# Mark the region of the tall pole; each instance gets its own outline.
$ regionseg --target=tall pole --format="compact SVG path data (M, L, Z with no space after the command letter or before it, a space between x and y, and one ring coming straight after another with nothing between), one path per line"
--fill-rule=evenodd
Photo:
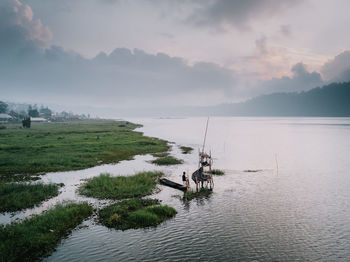
M207 120L205 134L203 144L202 153L204 153L205 144L206 140L207 130L208 128L209 116Z
M279 169L278 165L277 154L275 154L275 158L277 170L277 174L278 176Z

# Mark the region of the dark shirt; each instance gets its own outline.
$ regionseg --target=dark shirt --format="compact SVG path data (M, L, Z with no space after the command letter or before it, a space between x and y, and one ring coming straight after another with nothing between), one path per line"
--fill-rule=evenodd
M184 173L182 176L182 181L186 181L186 175Z

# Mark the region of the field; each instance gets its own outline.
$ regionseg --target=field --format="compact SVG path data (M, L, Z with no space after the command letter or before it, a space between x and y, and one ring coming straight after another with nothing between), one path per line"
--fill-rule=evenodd
M23 181L34 180L41 174L46 172L63 171L83 169L102 164L109 163L114 163L124 160L132 159L134 155L161 152L166 152L169 148L166 141L143 136L141 132L134 131L139 125L123 121L95 120L97 121L84 121L57 123L33 123L30 129L21 129L19 124L7 124L6 129L0 130L0 182Z

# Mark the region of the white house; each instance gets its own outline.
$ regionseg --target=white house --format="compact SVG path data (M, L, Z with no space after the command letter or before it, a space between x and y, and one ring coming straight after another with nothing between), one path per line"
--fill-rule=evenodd
M47 119L38 117L31 117L31 121L34 122L47 122Z
M12 116L11 116L7 114L1 113L0 116L0 122L6 122L11 119L12 119Z

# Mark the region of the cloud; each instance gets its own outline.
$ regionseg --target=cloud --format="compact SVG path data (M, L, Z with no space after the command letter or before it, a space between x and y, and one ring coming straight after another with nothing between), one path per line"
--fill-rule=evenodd
M325 79L330 82L343 82L350 81L350 50L346 50L336 56L335 57L324 64L321 69L321 72Z
M280 28L280 33L284 36L288 37L292 35L292 33L291 26L289 25L281 25Z
M256 86L254 92L261 94L265 94L277 92L286 92L305 91L323 85L323 81L321 75L317 72L311 72L307 71L306 65L300 62L294 65L291 69L292 75L291 77L285 76L278 78L274 78L262 82Z
M264 36L260 37L262 38L256 39L255 43L257 52L259 53L257 54L264 55L268 53L267 42L267 38Z
M210 1L200 2L200 6L188 17L187 21L192 24L199 26L203 26L220 28L226 25L231 25L241 30L246 30L250 28L250 22L254 20L266 19L292 7L302 1L284 0L280 1L270 0L214 0Z
M92 59L85 59L79 55L66 51L58 46L52 46L41 52L34 52L31 60L25 60L17 58L11 67L6 67L3 63L4 73L1 77L0 86L5 87L2 94L12 98L17 97L36 98L41 101L46 100L57 103L63 102L115 106L140 106L201 104L205 98L209 103L213 97L223 96L233 91L236 81L234 72L212 63L199 62L190 67L185 60L160 53L153 55L138 49L131 50L124 48L118 48L109 54L101 53Z
M35 19L31 8L15 0L5 0L0 3L0 52L2 56L0 63L0 79L1 95L10 100L35 101L45 101L53 103L88 104L116 106L140 106L200 104L204 101L210 103L213 98L223 97L234 90L236 80L234 72L212 63L199 62L189 65L183 58L173 57L163 53L151 54L139 49L117 48L109 54L102 53L91 59L87 59L76 53L70 52L59 46L49 46L49 42L52 37L50 30L42 24L40 20Z
M39 19L35 19L31 8L27 5L23 4L17 0L2 0L0 3L0 52L4 55L15 52L17 54L21 54L26 49L44 48L52 38L52 34L48 28L42 25L41 21Z

